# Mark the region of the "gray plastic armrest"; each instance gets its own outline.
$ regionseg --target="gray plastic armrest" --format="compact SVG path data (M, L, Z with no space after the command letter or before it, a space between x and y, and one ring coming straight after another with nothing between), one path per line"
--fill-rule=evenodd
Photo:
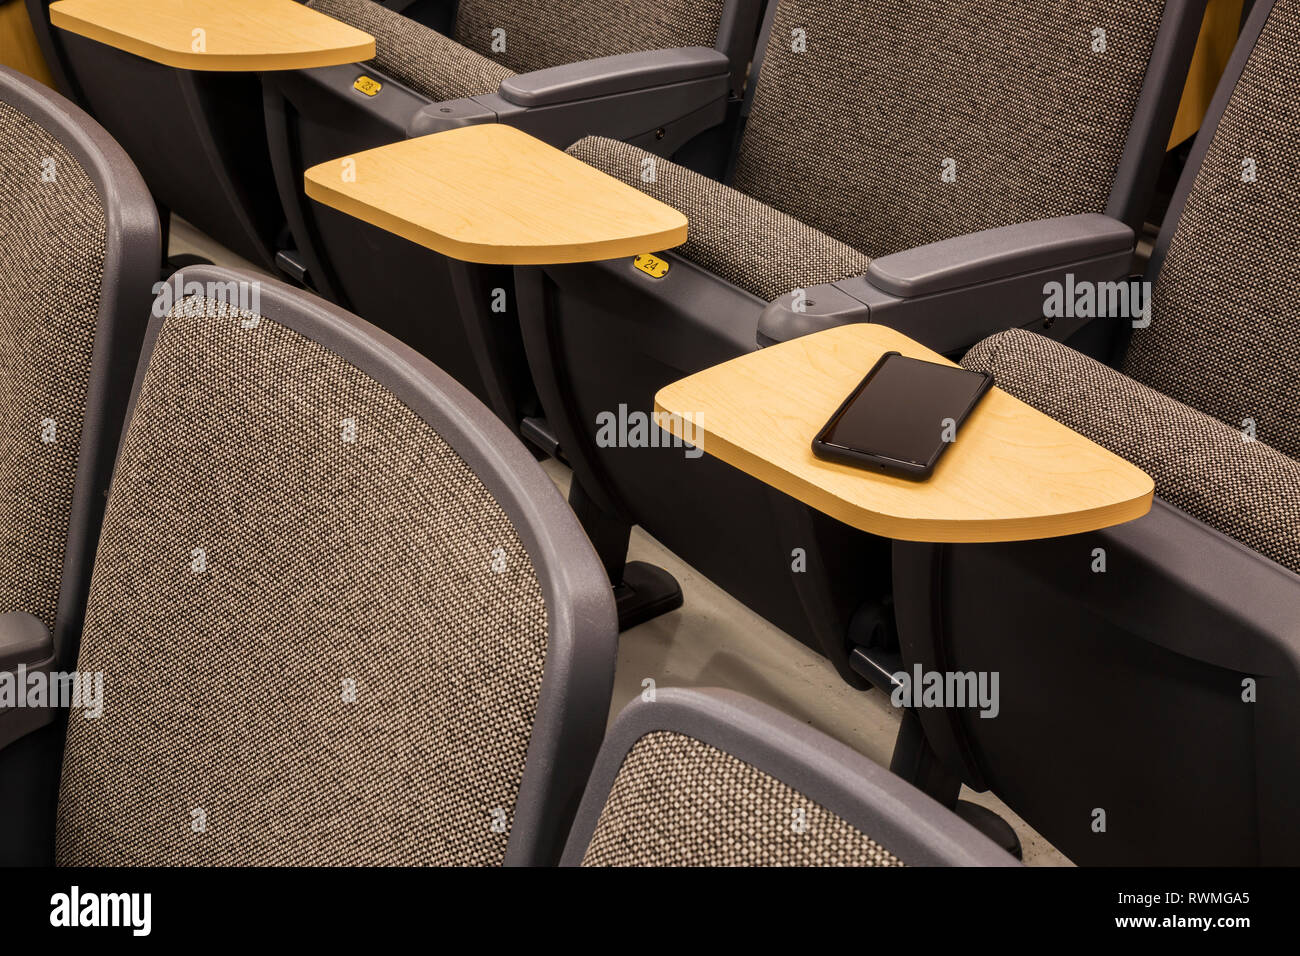
M20 664L33 665L49 661L54 653L52 637L43 623L32 615L22 612L0 613L0 671L12 671Z
M730 69L729 58L718 50L702 47L687 47L604 57L517 75L502 82L498 93L506 102L525 107L548 106L662 86L714 76L726 76Z
M867 279L880 290L901 298L911 298L949 290L1133 249L1135 232L1122 222L1100 214L1083 214L1028 222L956 237L875 259L868 268Z
M757 344L762 347L849 323L872 322L888 325L942 354L958 354L987 335L1012 327L1031 327L1064 340L1093 319L1086 316L1048 319L1043 310L1048 288L1051 283L1126 283L1135 244L1134 231L1120 221L1098 214L1082 214L998 228L938 242L874 260L866 274L807 289L801 297L784 297L769 303L758 321Z
M405 123L408 138L481 123L507 123L562 149L586 136L599 135L621 140L667 157L698 134L725 122L731 77L729 58L714 49L689 47L607 57L521 75L505 80L497 92L424 105Z

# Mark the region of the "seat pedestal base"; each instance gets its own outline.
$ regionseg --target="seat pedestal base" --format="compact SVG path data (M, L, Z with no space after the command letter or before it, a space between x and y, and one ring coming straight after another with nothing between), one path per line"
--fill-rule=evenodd
M590 495L575 475L570 485L569 502L596 550L613 587L617 608L619 632L623 632L637 625L682 606L683 598L680 586L670 573L659 567L643 562L628 562L626 558L631 535L631 524L605 510Z
M981 805L968 801L958 801L953 809L955 813L1017 859L1023 859L1021 842L1013 827L995 812Z
M679 584L671 574L658 566L643 562L628 562L623 569L622 582L614 586L617 608L619 632L623 632L662 614L682 607L683 595Z
M915 710L909 708L904 711L890 767L891 771L955 812L967 822L1018 859L1022 859L1022 849L1018 836L1010 825L993 811L980 805L958 799L963 781L947 767L931 747Z

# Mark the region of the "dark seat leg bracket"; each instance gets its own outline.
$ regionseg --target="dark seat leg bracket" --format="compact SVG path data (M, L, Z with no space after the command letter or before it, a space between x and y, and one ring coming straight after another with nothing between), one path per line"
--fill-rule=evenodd
M903 717L890 766L891 772L911 783L945 806L951 809L975 828L1018 859L1022 859L1022 847L1018 836L1011 826L993 811L978 804L958 799L962 785L961 780L950 772L930 746L915 710L908 708L903 711Z
M646 562L628 562L626 558L631 532L630 524L601 510L575 475L570 486L569 502L596 550L613 587L617 606L619 631L624 631L682 606L683 597L680 585L668 571Z

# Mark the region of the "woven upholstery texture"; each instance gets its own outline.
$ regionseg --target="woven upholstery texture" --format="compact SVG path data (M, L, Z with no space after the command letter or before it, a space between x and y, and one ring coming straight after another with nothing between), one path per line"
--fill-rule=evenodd
M195 296L172 309L157 340L118 462L92 584L79 667L105 673L105 714L69 722L55 846L60 863L193 865L500 864L530 739L547 648L547 614L536 572L509 518L460 456L391 392L328 349L283 326Z
M376 40L375 68L436 101L494 93L503 80L515 74L612 55L686 46L715 46L724 0L669 0L650 9L632 0L568 0L543 16L533 6L509 0L460 0L453 39L371 0L308 0L309 6L371 34ZM505 50L492 48L503 41Z
M496 92L502 80L514 75L514 71L460 44L439 32L370 0L309 0L308 5L326 14L375 36L376 45L375 68L436 102Z
M688 46L715 47L724 0L664 0L650 5L638 0L571 0L539 6L512 0L459 0L454 35L460 43L521 73L605 56ZM493 50L494 30L504 30L505 50Z
M1039 218L1104 211L1165 6L1163 0L1091 0L1026 4L1019 0L877 0L848 9L840 0L781 0L764 60L734 182L734 186L873 257L980 230ZM956 182L942 181L946 159L956 160ZM1096 28L1105 30L1105 52L1092 52Z
M1139 380L1235 427L1253 419L1259 439L1295 458L1300 458L1300 246L1296 239L1296 215L1300 208L1300 184L1294 172L1300 146L1300 0L1280 0L1274 6L1259 41L1234 92L1190 192L1154 289L1151 325L1134 331L1124 370Z
M965 367L993 374L998 386L1138 466L1153 478L1157 495L1185 512L1295 572L1300 573L1300 463L1261 441L1246 441L1243 433L1064 345L1025 330L1009 330L977 343L961 361Z
M98 192L84 169L46 130L9 105L0 102L0 386L4 391L0 409L0 613L20 611L32 614L53 629L64 560L106 253L106 218Z
M582 862L584 866L903 866L900 860L853 826L770 775L713 746L676 732L660 731L643 736L628 753L612 787Z
M634 146L603 137L588 137L569 147L568 153L676 208L688 217L690 225L688 241L676 250L680 255L764 300L769 302L793 290L863 274L871 263L869 257L806 224L743 193ZM653 162L654 182L644 182L645 162Z

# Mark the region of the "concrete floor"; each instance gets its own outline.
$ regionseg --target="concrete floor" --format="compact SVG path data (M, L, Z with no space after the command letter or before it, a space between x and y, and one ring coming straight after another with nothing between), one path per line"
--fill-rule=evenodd
M843 682L827 661L744 606L638 528L633 531L629 558L655 564L671 572L682 586L684 607L621 634L611 717L641 693L643 679L652 678L659 687L724 687L753 696L824 732L887 767L899 725L899 714L882 693L857 691ZM1070 862L995 797L966 790L963 797L991 808L1014 826L1020 838L1026 864L1037 866L1070 866ZM221 265L258 270L183 221L173 217L169 249L170 255L195 254ZM558 462L548 461L543 466L559 487L567 492L570 471Z
M652 678L658 687L723 687L753 696L805 722L888 767L900 721L899 714L882 692L861 692L845 684L828 661L759 616L707 579L638 527L632 533L629 558L658 565L674 575L683 589L684 607L621 634L611 717L641 693L643 679ZM1069 861L994 796L966 790L962 797L991 808L1014 826L1022 843L1025 863L1036 866L1070 866ZM566 494L570 475L567 467L550 460L543 466Z

